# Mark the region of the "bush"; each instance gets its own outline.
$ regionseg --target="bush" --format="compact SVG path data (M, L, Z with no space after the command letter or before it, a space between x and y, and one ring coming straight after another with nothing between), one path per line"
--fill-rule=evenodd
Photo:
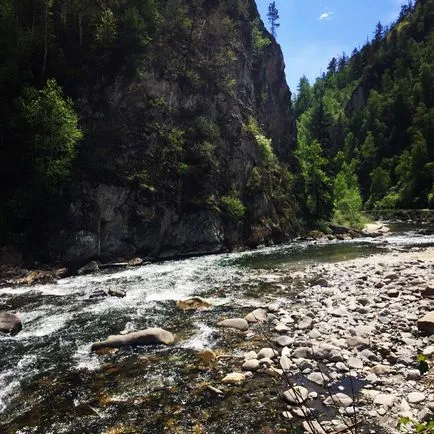
M262 54L263 50L271 44L270 38L266 37L260 27L260 22L257 17L252 24L252 40L253 52L254 56L258 56Z
M228 196L223 196L220 200L221 206L225 214L232 219L236 221L242 220L245 216L246 212L246 208L239 198L232 195Z
M74 110L72 100L64 98L62 90L54 79L49 79L43 89L38 90L32 87L25 89L23 96L18 101L18 106L25 125L26 131L31 131L30 144L32 151L33 170L36 184L41 186L50 192L59 192L69 179L71 174L71 166L76 154L76 144L82 137L82 133L78 126L78 117Z
M244 130L248 133L253 135L260 149L262 161L264 165L269 165L276 161L272 146L272 140L266 137L262 132L255 118L250 116L248 123L244 126Z

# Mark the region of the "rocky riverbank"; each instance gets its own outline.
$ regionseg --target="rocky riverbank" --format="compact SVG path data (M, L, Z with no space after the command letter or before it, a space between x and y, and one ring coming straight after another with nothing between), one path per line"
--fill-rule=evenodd
M246 381L264 372L275 378L280 378L282 417L303 425L307 432L338 432L357 423L369 427L366 432L397 432L396 426L402 416L417 421L428 421L434 417L434 378L430 372L424 373L417 355L425 355L429 365L434 354L434 336L429 335L430 324L417 322L434 308L434 248L404 253L400 252L374 256L341 263L311 266L296 275L305 288L293 299L265 306L246 317L247 322L263 321L262 326L251 324L247 336L257 333L266 334L269 348L253 348L246 352L237 375L227 372L235 382ZM323 420L320 424L307 421L316 419ZM332 407L338 407L335 412L329 412Z

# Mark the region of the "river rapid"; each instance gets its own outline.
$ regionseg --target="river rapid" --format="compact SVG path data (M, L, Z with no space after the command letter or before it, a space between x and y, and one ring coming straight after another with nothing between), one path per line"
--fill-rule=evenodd
M276 396L275 387L266 374L257 375L254 380L238 386L221 387L221 378L230 371L232 360L266 339L261 330L245 333L229 333L215 326L224 317L242 317L255 308L274 302L288 303L306 283L299 280L297 272L312 264L343 261L378 253L407 250L434 245L434 235L421 235L407 227L397 227L398 232L384 238L326 242L298 242L246 252L207 256L152 264L130 269L62 279L55 284L27 287L1 288L0 293L0 308L18 311L23 323L23 330L15 337L0 336L0 433L11 433L267 433L288 432L288 423L282 416L282 403ZM90 351L91 344L110 335L144 329L148 327L161 327L175 334L177 343L171 347L127 347L97 355ZM175 301L198 295L212 302L212 309L194 312L177 309ZM199 357L204 349L212 349L222 357L210 364ZM126 292L126 298L99 296L99 290L120 289ZM208 385L224 389L224 396L212 393ZM228 362L225 357L230 351L231 358Z

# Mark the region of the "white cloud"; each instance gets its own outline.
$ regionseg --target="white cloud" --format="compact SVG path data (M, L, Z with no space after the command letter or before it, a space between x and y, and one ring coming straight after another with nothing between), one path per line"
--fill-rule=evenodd
M322 13L318 19L321 21L324 20L331 20L332 18L333 12L331 11L327 12Z

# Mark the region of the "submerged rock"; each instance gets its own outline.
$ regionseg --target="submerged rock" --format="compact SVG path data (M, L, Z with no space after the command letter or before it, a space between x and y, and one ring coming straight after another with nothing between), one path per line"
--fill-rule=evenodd
M26 285L45 284L54 283L56 280L52 272L41 270L33 270L29 272L28 271L27 275L14 281L13 283L19 285Z
M240 318L233 318L231 319L227 319L217 323L217 326L221 327L238 329L239 330L243 331L247 331L249 326L248 322L244 319Z
M92 344L91 350L93 351L107 347L115 348L130 345L153 345L158 344L171 345L174 341L174 335L170 332L160 328L151 328L123 335L115 335L109 336L107 340Z
M96 261L92 261L87 264L79 269L78 272L79 275L83 275L88 274L95 273L99 271L99 266L97 262Z
M212 304L207 301L203 298L198 296L183 300L179 300L176 302L176 306L180 309L185 310L191 310L206 309L212 307Z
M110 288L108 291L108 294L111 296L122 298L124 298L126 296L126 292L122 290Z
M22 329L22 324L20 318L15 314L7 312L0 312L0 332L9 334L13 336L19 333Z

